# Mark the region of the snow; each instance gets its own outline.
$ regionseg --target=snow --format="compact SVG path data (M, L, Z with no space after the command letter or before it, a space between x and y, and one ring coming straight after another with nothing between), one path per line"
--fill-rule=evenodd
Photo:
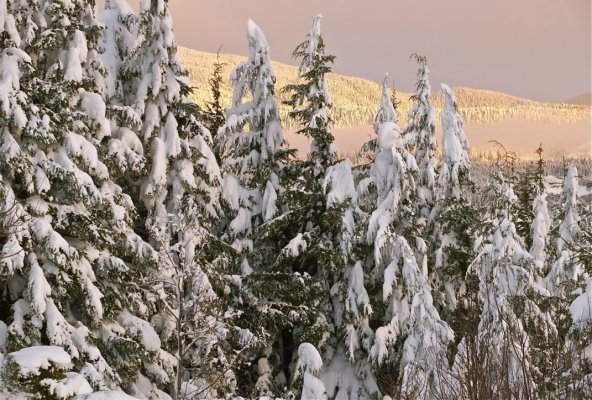
M82 65L86 60L88 52L85 35L81 30L76 30L73 39L69 45L70 47L68 51L67 60L65 64L66 66L64 73L64 79L78 82L82 81L84 74Z
M51 288L44 275L43 271L37 261L35 254L31 253L29 256L30 270L29 275L29 279L27 287L30 304L30 310L33 314L31 320L32 324L38 328L42 328L43 316L46 310L46 298L51 295Z
M346 159L328 168L326 175L323 182L323 189L325 190L327 198L327 208L343 202L349 199L356 199L357 195L353 177L351 170L351 161Z
M107 168L103 163L99 161L98 155L96 147L82 136L72 132L68 132L65 136L65 143L69 155L79 157L89 169L91 173L101 179L107 179L109 175Z
M316 349L312 344L304 342L299 345L298 352L298 361L296 367L297 373L304 373L303 385L302 390L301 400L314 400L327 399L326 395L325 388L321 380L316 377L323 365L321 357Z
M92 393L93 389L83 376L77 373L67 372L62 380L44 379L40 381L40 385L47 387L49 392L54 395L59 399L71 398L72 396L81 395Z
M249 55L250 59L255 60L259 57L263 57L269 53L269 47L268 42L265 36L259 26L250 18L247 23L247 37L248 35L250 53ZM266 54L258 55L259 52Z
M245 208L240 208L237 213L236 217L231 221L230 226L231 231L235 234L250 233L252 229L251 225L251 221L252 215L251 211Z
M79 395L74 400L139 400L135 397L133 397L120 390L107 390L105 391L100 391L89 394L85 394Z
M72 366L72 360L69 354L63 348L56 346L31 346L8 354L8 357L19 366L19 371L21 376L38 375L41 370L47 370L53 366L59 369L66 370Z
M356 367L351 364L340 349L335 355L328 366L321 371L320 378L326 389L327 397L331 399L348 400L364 400L368 398L373 394L379 393L378 385L371 371Z
M307 242L303 237L302 233L298 233L297 236L290 240L290 241L286 247L286 248L293 257L297 257L300 253L302 251L306 250L307 246Z
M266 184L265 192L263 196L262 211L264 221L268 221L274 217L277 212L276 199L277 201L277 194L275 189L272 183L269 180Z
M320 355L316 349L312 344L305 342L299 345L298 352L298 366L303 369L312 373L316 373L320 371L323 364Z
M148 351L155 352L159 350L161 346L160 338L151 325L147 322L126 312L119 314L117 319L119 324L124 327L127 333L131 336L139 339L144 348Z
M96 136L98 140L102 140L103 138L111 135L111 131L110 124L106 117L106 105L100 94L89 92L84 92L80 94L81 100L80 104L83 111L93 120L99 125L98 132Z
M592 322L592 279L589 279L587 283L587 287L585 292L580 295L571 303L570 308L572 319L575 325L580 325L587 324Z

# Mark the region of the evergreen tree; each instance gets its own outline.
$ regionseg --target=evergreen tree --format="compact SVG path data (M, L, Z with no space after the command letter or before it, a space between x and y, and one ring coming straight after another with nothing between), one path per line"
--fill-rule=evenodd
M278 200L287 190L284 178L286 165L294 151L284 146L278 106L275 99L275 80L269 56L269 46L262 30L252 21L248 21L249 58L232 71L231 81L234 85L233 104L227 111L226 123L218 132L220 154L224 159L223 197L228 221L224 234L241 258L239 271L234 271L237 283L234 300L241 313L235 323L243 328L243 338L251 339L252 349L246 356L258 369L242 369L243 392L253 395L270 395L278 392L287 385L291 372L290 368L293 352L292 328L296 325L310 325L309 318L316 313L303 302L311 292L318 293L319 288L304 271L281 268L274 262L293 236L276 228L276 222L287 220L282 212L286 211L283 200ZM298 244L294 242L295 253L298 253Z
M432 229L434 236L435 251L434 264L435 289L436 302L442 306L446 313L455 310L458 302L458 295L462 292L464 285L464 277L468 267L474 257L473 249L477 234L478 219L477 212L470 201L474 190L474 185L470 176L469 144L464 131L462 118L459 113L455 97L451 89L447 85L441 84L442 90L445 99L442 117L443 138L442 143L442 159L436 193L437 202L433 211L434 225Z
M201 110L200 113L201 118L204 125L211 133L215 143L218 130L224 125L225 119L224 110L221 103L222 70L222 69L225 64L220 61L220 56L219 49L216 60L213 66L212 76L208 80L209 85L212 96L212 100L206 103L205 109ZM217 151L218 147L214 145L214 149L218 163L221 164L221 158Z
M368 176L360 185L362 193L375 191L376 204L370 216L366 240L373 245L373 261L369 271L370 293L382 293L374 304L375 313L370 318L381 325L376 331L369 355L377 367L377 374L383 391L390 395L425 398L433 396L438 373L435 367L444 356L447 343L453 338L452 331L440 318L434 307L427 275L427 263L418 264L413 250L403 235L410 228L406 225L412 223L408 217L414 215L415 177L418 170L415 159L406 148L398 126L394 121L396 117L385 86L375 126L378 135L376 155ZM421 247L423 242L422 238L416 238L416 246ZM392 388L393 378L399 389Z
M261 224L273 218L277 212L276 200L280 191L279 173L291 152L283 148L283 135L279 118L279 111L275 98L275 80L269 56L269 46L263 32L253 21L249 19L248 26L249 58L236 67L231 74L231 81L234 85L232 106L227 112L226 124L218 131L221 154L225 157L223 167L226 174L224 179L223 192L232 219L228 225L229 238L236 239L233 245L240 251L246 250L252 247L252 240L248 238ZM250 267L245 259L243 274L248 274ZM252 98L243 102L244 98L248 93Z
M6 342L1 343L7 357L2 374L7 387L26 392L38 398L55 398L99 391L116 395L123 388L130 391L142 377L142 365L152 365L152 372L167 366L160 356L160 345L148 323L139 317L128 318L129 311L141 316L146 315L140 288L141 274L140 265L156 265L156 254L132 229L135 212L130 197L113 182L101 154L102 141L111 135L110 125L106 117L104 69L98 57L98 45L101 29L93 13L94 3L79 1L31 1L3 3L2 40L0 66L2 147L2 208L6 221L19 221L8 225L7 236L2 247L0 282L2 286L2 323L6 328Z
M437 179L437 161L435 155L436 146L435 129L435 111L430 99L431 93L431 88L429 80L429 69L427 65L427 58L414 53L411 58L415 59L419 65L415 92L411 98L414 103L409 114L410 120L405 132L405 139L409 146L414 148L419 171L419 175L417 188L419 201L418 215L427 220L430 216L434 202L434 190Z
M312 139L310 151L308 158L314 171L314 176L317 180L324 174L325 170L334 160L336 150L333 136L330 130L331 120L327 112L332 103L325 75L331 71L330 64L334 63L335 56L325 54L325 46L321 33L321 14L316 14L313 19L311 28L304 42L298 45L292 55L296 58L301 58L301 63L299 69L299 76L303 83L287 85L282 91L290 94L290 98L285 103L293 108L289 114L300 126L298 132Z
M158 252L158 267L148 270L149 282L147 304L150 308L151 320L165 349L170 353L171 367L159 376L168 393L175 399L232 392L236 386L233 367L236 360L231 353L231 345L240 332L227 326L232 313L223 313L224 303L218 296L225 288L224 278L227 262L221 252L225 248L216 235L221 211L219 200L221 188L221 174L213 152L211 134L198 120L197 106L188 98L190 91L187 73L179 61L167 2L163 0L141 2L136 28L139 35L129 56L124 61L119 74L126 82L122 89L123 108L142 124L127 127L137 129L137 134L146 153L146 168L140 173L140 179L128 180L126 189L135 195L136 204L145 225L135 227ZM118 15L117 20L124 20L126 15Z
M551 219L549 213L546 197L547 196L544 192L536 197L533 203L533 211L534 217L531 228L532 244L530 248L530 253L534 259L544 265L548 254L548 238L551 225Z
M479 389L479 396L500 396L506 398L536 398L537 388L538 347L540 343L536 338L556 336L557 331L555 325L546 311L539 306L548 295L548 291L540 285L540 267L525 249L523 243L510 219L509 207L500 211L494 233L477 257L471 266L471 273L476 274L479 279L479 289L482 301L482 312L475 338L465 337L460 344L452 374L461 376L459 384L464 387L467 383L470 360L468 354L486 354L486 369L490 371L494 379ZM511 204L517 200L510 185L506 183L504 192L505 202ZM469 348L470 343L474 343L475 351Z
M561 222L557 228L557 253L556 260L553 264L547 276L547 286L552 293L557 296L563 298L574 289L574 285L578 284L582 270L580 265L570 248L573 244L580 234L577 194L578 185L577 170L574 164L570 164L563 185L563 189L561 195L561 212L559 217Z

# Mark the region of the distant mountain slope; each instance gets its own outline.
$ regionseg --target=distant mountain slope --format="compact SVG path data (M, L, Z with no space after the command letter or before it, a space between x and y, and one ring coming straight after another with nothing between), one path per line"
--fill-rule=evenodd
M588 105L588 106L592 105L592 93L588 91L588 93L583 94L570 99L566 101L566 103L582 105Z
M589 118L590 108L579 104L555 103L541 103L494 91L455 87L455 91L461 113L468 122L485 122L510 118L544 121L569 122ZM380 92L378 83L364 79L334 74L329 74L328 79L333 102L332 116L336 127L347 127L371 123L375 114ZM211 75L216 58L216 54L179 47L179 54L182 62L188 70L194 88L193 99L201 106L211 99L208 81ZM231 98L231 89L227 78L236 64L246 59L236 55L220 54L220 60L224 63L223 74L225 80L222 92L223 105L228 108ZM280 63L272 62L277 78L278 97L282 98L278 89L297 79L297 67ZM410 106L409 93L400 92L397 97L401 101L399 113L403 122ZM439 91L435 90L434 103L437 108L441 108L442 100ZM281 110L284 122L289 129L289 121L286 117L288 111L285 107Z

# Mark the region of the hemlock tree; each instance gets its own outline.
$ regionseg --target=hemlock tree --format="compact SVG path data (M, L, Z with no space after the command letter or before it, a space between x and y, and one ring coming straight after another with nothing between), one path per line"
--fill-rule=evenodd
M583 271L579 262L571 250L573 244L580 234L577 194L578 186L577 169L573 163L568 166L568 171L563 184L563 189L561 195L561 206L559 218L561 222L557 228L557 256L556 260L552 265L547 278L547 287L553 294L559 297L564 298L570 293L579 282L580 276Z
M240 271L233 271L233 296L240 313L235 323L242 327L242 339L252 342L252 350L247 352L246 358L257 366L257 370L243 368L241 380L244 386L242 390L250 395L270 395L277 392L287 384L292 353L290 339L280 333L310 312L300 305L309 292L317 290L317 285L311 284L309 276L271 267L283 245L269 234L275 218L282 219L281 206L277 200L285 190L282 178L285 165L294 152L284 146L283 135L279 117L279 109L275 99L275 77L271 66L268 43L262 31L253 21L249 20L247 26L249 57L232 71L231 80L234 86L232 105L227 111L226 123L220 129L217 136L218 151L223 160L223 203L227 221L223 237L230 242L240 258Z
M524 247L522 239L517 235L515 225L510 221L509 206L500 212L493 234L471 265L471 272L479 277L479 289L483 303L481 317L475 337L465 336L459 345L452 376L460 377L455 379L457 394L476 390L478 396L501 396L505 398L538 398L538 390L545 390L544 386L537 386L541 353L541 337L556 337L557 331L550 314L539 306L549 293L540 283L540 267ZM486 369L490 371L491 378L475 389L468 388L468 377L472 369L470 356L476 354L485 357ZM511 205L516 199L510 184L506 183L504 193L505 201Z
M442 159L435 193L436 203L433 210L433 238L435 250L433 275L436 301L448 314L456 309L458 301L458 297L464 291L464 277L468 267L474 257L473 248L476 237L476 227L479 223L477 213L471 203L474 186L470 176L469 144L464 131L463 121L458 111L457 103L453 91L442 82L441 86L444 97L444 106L441 117L443 130L442 147Z
M419 175L417 188L419 200L418 214L427 220L430 216L434 202L434 190L437 179L437 161L435 155L436 146L435 129L435 111L430 99L431 93L431 88L429 80L429 71L426 57L414 54L410 57L415 59L419 65L415 92L411 98L414 102L409 114L410 120L405 132L405 140L415 151L415 156L419 170Z
M325 75L331 71L330 64L334 63L335 56L325 54L325 46L321 33L321 13L313 17L311 29L304 42L298 45L292 55L296 58L301 58L301 63L299 69L299 78L304 82L296 84L287 85L282 91L290 94L290 99L284 103L293 108L289 114L301 127L297 132L312 139L308 159L312 165L314 177L317 179L324 174L326 168L331 164L335 157L336 149L333 136L330 130L331 120L327 112L332 103Z
M2 170L2 208L8 221L20 221L10 226L2 246L0 281L2 288L2 325L6 327L0 347L6 355L2 373L5 384L12 389L27 392L38 398L60 398L99 391L108 396L119 396L121 387L130 390L145 376L143 366L150 364L153 372L167 367L161 355L160 344L147 322L139 317L127 318L130 311L141 317L147 315L138 281L139 265L155 265L155 252L132 231L134 211L131 199L112 180L98 150L111 133L105 114L103 69L98 58L97 42L102 31L93 14L93 4L80 1L38 3L28 2L2 2L2 51L0 59ZM150 384L155 396L162 392Z
M221 264L220 249L224 247L216 236L220 210L221 174L213 152L210 133L197 119L197 107L188 97L190 90L187 73L178 60L177 49L167 2L163 0L141 1L137 29L140 36L130 55L124 63L120 75L130 80L123 89L124 107L130 107L141 122L138 135L146 152L146 169L139 180L140 186L129 180L128 190L138 195L137 206L146 226L137 228L158 252L158 267L148 271L151 282L147 297L153 324L172 360L172 366L158 377L168 385L167 392L176 399L233 392L236 385L233 370L234 357L230 353L231 344L238 332L228 327L225 315L222 311L223 303L214 290L213 281L221 292L224 286L225 264Z
M225 173L223 188L223 196L226 200L231 220L228 227L228 237L234 240L233 246L239 251L247 251L252 248L251 234L263 223L273 218L278 212L276 201L281 188L278 175L291 151L282 148L283 138L278 106L274 97L275 91L275 79L269 56L269 46L263 32L253 21L249 19L248 26L249 58L235 68L230 76L234 87L232 106L227 112L227 120L218 133L218 145L222 147L220 153L224 158L223 168ZM246 257L243 266L243 274L248 274L251 268ZM242 102L247 94L252 97Z
M375 363L381 388L386 394L405 397L426 398L433 396L438 376L435 366L444 358L446 345L453 337L452 331L440 318L434 307L427 275L427 264L418 265L413 249L403 235L408 228L403 221L414 214L415 178L418 169L414 158L405 147L399 128L393 120L395 116L391 111L393 107L388 96L383 96L378 115L376 127L378 133L376 156L370 170L370 176L359 185L362 193L375 191L376 201L368 223L367 240L373 247L371 270L369 276L371 291L381 293L376 305L376 311L371 319L382 324L376 330L370 353L371 360ZM417 245L423 241L417 237Z

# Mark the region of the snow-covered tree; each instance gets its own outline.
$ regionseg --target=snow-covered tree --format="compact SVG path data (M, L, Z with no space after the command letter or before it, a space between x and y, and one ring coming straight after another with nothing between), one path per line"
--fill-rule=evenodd
M419 175L417 189L419 200L418 212L421 217L428 219L435 201L434 192L437 179L437 160L435 154L436 147L435 128L435 110L430 100L431 92L431 86L429 80L429 70L426 57L414 54L410 57L415 59L419 65L415 92L411 98L414 102L409 114L410 120L405 132L405 139L409 146L415 149L415 156L419 170Z
M415 254L404 235L409 229L409 219L414 215L415 179L418 169L414 158L406 148L399 128L395 121L392 103L383 85L383 94L375 125L376 132L378 136L375 159L370 168L369 177L361 181L358 192L375 199L369 219L366 239L373 249L372 255L373 261L368 274L369 288L382 294L376 301L376 312L370 317L374 322L381 321L381 326L377 329L369 354L384 384L384 371L393 371L395 375L389 379L399 388L395 393L387 386L382 386L388 395L426 397L432 396L437 376L436 366L445 355L445 347L454 335L447 324L441 320L434 306L427 274L427 259L418 264ZM418 248L425 248L425 243L421 238L412 236Z
M156 254L132 229L135 212L131 198L113 182L102 156L102 144L111 134L104 98L106 90L105 71L98 56L98 44L101 28L94 16L92 4L84 1L31 2L27 1L2 2L2 51L0 61L2 160L2 208L6 213L4 222L16 219L19 223L9 229L2 247L0 277L6 334L2 348L19 368L40 368L47 372L38 374L29 370L15 376L8 386L45 398L61 398L94 391L131 390L144 376L146 364L154 371L166 367L166 361L161 357L159 341L154 341L149 324L141 318L128 319L129 312L145 318L146 310L141 293L141 273L138 266L156 265ZM48 359L55 357L56 370L52 371ZM155 385L154 394L160 393Z
M483 387L481 395L485 393L510 398L536 397L537 389L537 368L539 367L537 349L541 344L537 337L553 337L558 333L550 314L540 307L541 300L549 296L548 292L540 283L541 267L525 249L521 238L517 234L507 208L501 214L493 235L470 267L470 272L478 277L482 312L475 338L465 336L460 343L454 367L457 375L462 376L460 385L466 385L470 354L487 354L487 367L496 377L495 381ZM508 203L515 202L516 198L510 185L506 183L504 192Z
M562 210L561 215L561 223L559 227L559 237L557 245L558 252L562 251L566 244L568 245L575 239L576 239L580 231L578 224L579 219L578 212L577 195L579 183L578 182L578 172L574 163L570 163L568 167L567 174L564 179L563 188L561 195Z
M225 290L226 258L221 252L224 247L217 236L221 208L219 204L222 177L212 149L211 133L198 121L197 106L189 98L190 89L187 72L180 63L167 2L163 0L141 1L137 25L130 30L139 34L131 51L120 67L119 75L125 83L122 87L122 104L117 105L141 124L127 125L125 134L131 139L134 132L139 140L138 149L145 148L146 168L140 172L139 180L126 179L127 190L136 195L136 205L145 223L145 228L137 228L158 252L158 267L147 270L151 287L147 288L151 319L164 348L169 350L174 367L162 373L159 379L169 384L167 390L175 399L195 397L196 393L209 396L233 391L236 386L230 345L238 334L236 330L228 328L226 321L232 314L225 315L221 312L224 302L217 296ZM127 20L127 8L123 7L108 11L120 13L109 18L117 21Z
M579 218L577 196L578 184L577 169L573 163L568 166L567 174L564 179L563 188L561 195L561 206L559 218L561 222L558 227L557 238L557 256L547 276L547 285L550 291L555 295L564 298L566 294L572 291L577 284L583 271L581 264L572 251L573 244L577 239L581 232L579 225Z
M288 93L290 97L285 103L292 108L289 114L300 126L298 133L312 139L310 151L308 158L314 171L314 175L317 179L324 174L326 168L331 164L335 157L336 149L333 136L330 129L331 120L328 111L332 104L328 86L324 75L332 71L330 64L334 63L335 56L325 54L325 45L321 33L321 13L313 16L311 28L304 41L298 45L293 53L294 58L301 58L301 63L299 69L299 77L303 83L290 84L281 90Z
M432 235L431 239L434 243L435 255L429 259L433 260L434 270L430 271L434 280L436 301L448 314L456 309L459 294L464 290L464 275L474 256L473 249L478 221L477 212L471 204L474 185L470 177L469 145L464 130L462 118L458 111L458 107L453 91L443 82L441 86L444 97L444 106L441 117L443 130L442 149L442 159L435 194L437 202L432 211ZM446 315L447 321L451 322L448 315Z
M453 92L446 84L442 83L441 88L444 95L444 107L442 111L442 127L443 131L442 146L442 161L440 169L438 182L439 186L438 191L441 198L451 198L460 199L463 185L467 185L470 165L469 154L468 156L469 145L468 140L464 132L464 122L458 110L458 106Z
M276 202L280 189L279 175L283 164L291 152L283 147L283 135L279 117L279 110L275 97L275 78L270 59L268 42L260 28L250 19L247 28L249 51L248 59L237 66L231 74L231 81L234 86L232 105L227 111L226 123L218 133L218 145L223 149L219 152L224 159L223 166L225 173L223 188L223 196L226 200L231 220L228 227L229 237L235 239L234 246L240 251L252 249L252 240L248 238L261 224L273 218L278 212ZM250 267L246 260L243 273L248 274Z
M548 252L548 239L551 226L551 220L546 199L547 195L543 192L534 199L533 208L534 217L531 229L532 241L532 245L530 249L530 253L534 259L543 264L545 263Z

